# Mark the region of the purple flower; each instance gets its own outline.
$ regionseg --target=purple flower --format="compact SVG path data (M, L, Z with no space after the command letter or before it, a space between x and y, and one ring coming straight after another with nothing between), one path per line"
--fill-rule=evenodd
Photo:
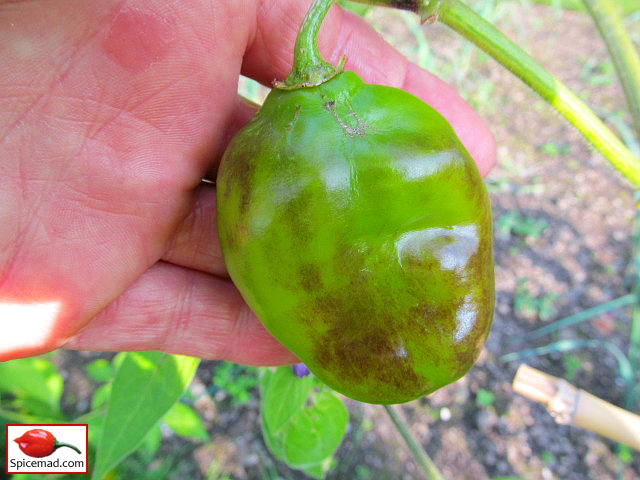
M302 363L300 363L292 366L293 373L299 378L302 378L311 374L310 370Z

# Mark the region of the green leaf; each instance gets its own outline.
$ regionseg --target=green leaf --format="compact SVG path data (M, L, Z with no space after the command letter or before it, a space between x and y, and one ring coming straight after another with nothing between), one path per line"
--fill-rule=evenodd
M493 392L483 389L478 389L476 396L476 403L482 406L487 407L491 406L493 404L495 397Z
M111 392L111 387L112 387L111 383L107 383L100 386L96 389L93 395L91 404L91 408L95 409L105 404L108 400L110 396Z
M262 388L262 416L274 434L278 434L282 428L286 428L290 420L299 410L303 408L309 393L314 385L314 378L310 376L299 379L293 374L290 367L280 367L273 372L267 371L263 377Z
M262 379L262 396L261 415L264 439L268 447L275 456L294 468L305 470L310 475L322 478L326 469L322 464L326 465L344 437L348 419L348 413L343 403L333 392L323 388L313 388L322 385L312 376L300 379L294 376L290 367L281 367L272 372L267 372Z
M171 408L163 417L162 420L178 435L184 437L198 439L208 441L209 437L201 419L193 408L183 403L177 402Z
M326 475L326 474L330 467L333 459L329 457L322 462L309 467L301 468L302 471L309 476L319 479L323 479Z
M314 405L305 407L292 417L284 439L286 460L288 464L298 467L311 466L332 455L339 445L345 433L348 417L348 413L342 401L331 392L326 391L311 395Z
M148 431L143 440L141 444L141 447L145 452L150 461L155 453L158 449L161 443L162 439L162 432L160 427L160 423L158 422Z
M34 408L41 414L60 415L60 404L64 383L55 366L49 361L40 357L32 358L18 359L0 363L0 392L10 393L16 396L24 406L28 406L32 400Z
M97 453L95 468L92 477L96 480L101 479L127 455L136 449L147 433L181 396L195 374L199 360L194 358L167 354L160 352L130 352L123 358L114 378Z
M627 465L631 464L633 460L633 454L630 448L627 446L623 444L618 444L617 453L617 455L620 460Z
M102 427L104 423L104 416L99 416L88 419L86 422L88 425L88 443L93 446L97 445L101 437Z
M351 2L343 0L339 0L339 4L343 7L355 13L360 16L364 16L370 9L372 7L365 5L359 4L355 4Z
M87 365L86 365L85 369L88 375L94 380L98 382L105 382L109 381L112 377L114 372L114 367L111 363L104 359L97 359Z

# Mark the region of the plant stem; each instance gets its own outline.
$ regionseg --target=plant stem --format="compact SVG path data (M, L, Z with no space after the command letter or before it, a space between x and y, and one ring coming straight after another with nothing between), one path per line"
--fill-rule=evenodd
M554 107L577 128L594 147L598 149L611 164L638 187L640 187L640 160L634 157L624 145L582 101L562 83L537 63L525 52L511 41L491 24L483 19L470 8L458 0L444 0L439 11L439 20L475 44L520 78L545 100Z
M317 47L317 38L320 27L325 17L335 0L314 0L306 14L298 31L294 51L293 69L286 78L283 84L277 82L276 87L283 88L297 88L307 86L315 86L323 83L334 76L342 70L343 62L338 67L334 67L322 58Z
M400 8L418 13L424 21L426 11L431 19L436 16L442 22L473 43L517 76L544 99L559 111L571 124L575 126L596 149L619 171L637 187L640 187L640 159L636 158L625 146L584 103L563 84L541 66L531 57L492 25L459 0L354 0L363 3Z
M635 293L631 293L572 315L539 328L521 336L513 338L513 341L520 341L529 340L543 336L564 328L589 320L604 313L629 305L636 304L638 299Z
M640 141L640 60L634 46L626 32L620 15L618 3L613 0L582 0L585 6L592 17L597 28L606 45L615 67L626 98L627 104L631 114L637 140Z
M54 445L54 450L59 448L62 447L67 447L72 449L78 453L79 454L81 454L81 451L76 446L66 443L62 443L55 440Z
M548 344L543 346L510 353L503 355L499 358L503 362L509 362L531 357L545 355L558 352L565 352L578 349L587 348L607 349L616 358L618 365L618 373L626 385L633 382L635 373L632 369L631 363L619 347L611 342L597 339L585 339L569 340L567 339Z
M425 474L429 480L443 480L443 477L432 460L411 434L407 426L395 410L393 406L389 405L382 405L394 424L396 428L401 435L417 464Z

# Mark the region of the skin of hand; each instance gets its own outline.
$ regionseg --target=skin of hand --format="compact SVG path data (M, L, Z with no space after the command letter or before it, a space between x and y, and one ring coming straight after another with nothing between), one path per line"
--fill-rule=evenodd
M243 74L268 85L275 79L282 79L290 71L296 32L311 0L162 1L148 0L89 2L82 0L37 0L0 3L0 301L0 361L41 354L59 348L110 351L156 350L255 365L276 365L296 362L296 358L268 334L248 308L226 274L217 238L214 187L200 182L207 172L212 176L228 141L255 111L237 97L238 75ZM485 176L494 162L495 140L478 115L445 83L407 61L360 18L333 5L318 36L321 54L335 65L344 53L347 67L368 82L400 87L423 99L447 117Z

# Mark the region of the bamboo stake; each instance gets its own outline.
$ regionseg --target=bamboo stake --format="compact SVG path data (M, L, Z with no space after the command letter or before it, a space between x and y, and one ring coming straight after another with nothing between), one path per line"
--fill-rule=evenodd
M530 399L544 404L557 423L562 424L569 424L592 431L640 451L640 416L615 406L583 390L578 389L563 379L550 375L523 364L519 367L513 382L514 391Z

